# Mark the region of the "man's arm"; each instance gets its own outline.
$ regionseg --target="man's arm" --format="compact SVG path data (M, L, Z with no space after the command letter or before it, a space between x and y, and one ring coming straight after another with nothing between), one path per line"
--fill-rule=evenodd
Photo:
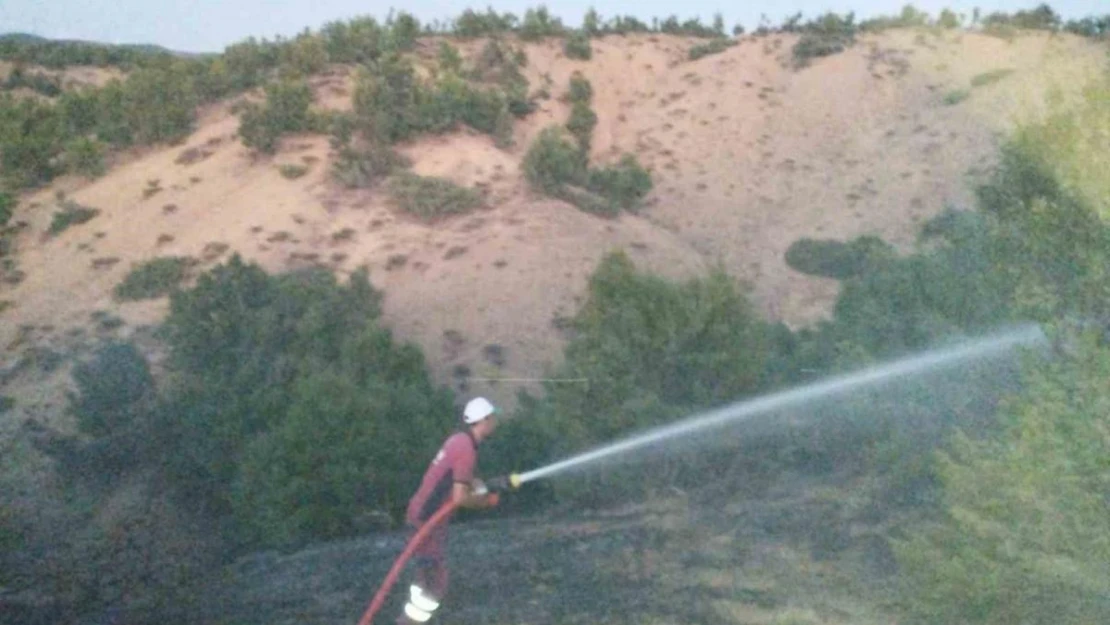
M470 485L462 482L454 482L452 492L452 501L456 503L459 507L472 508L485 508L492 507L493 503L488 493L476 494Z

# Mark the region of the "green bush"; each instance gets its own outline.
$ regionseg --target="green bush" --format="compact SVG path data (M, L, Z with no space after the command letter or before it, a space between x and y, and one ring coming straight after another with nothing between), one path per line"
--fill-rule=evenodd
M569 59L588 60L592 58L592 50L589 37L584 31L574 31L567 36L564 43L564 53Z
M187 276L187 272L191 263L188 257L160 257L145 262L133 268L114 290L115 298L125 301L133 301L158 298L173 292Z
M6 395L0 395L0 415L8 413L15 407L16 403L15 399ZM11 548L15 545L3 545L7 548Z
M58 211L54 213L48 232L51 235L55 236L72 226L84 224L99 215L100 210L94 208L82 206L70 200L66 200L61 203Z
M985 86L999 82L1013 73L1014 69L1005 68L997 70L994 70L976 75L971 80L971 87L980 87Z
M570 115L565 127L576 140L581 151L588 154L590 149L592 133L598 122L597 116L589 106L582 102L575 102L572 106Z
M445 41L441 41L439 47L438 56L439 70L458 74L462 70L463 60L459 52L458 48Z
M434 177L424 177L406 172L402 172L391 180L389 187L392 199L403 211L425 219L432 219L448 215L458 214L470 211L480 206L482 202L481 195L475 190L461 187L446 179Z
M131 428L143 411L149 409L149 403L155 392L155 384L146 359L132 343L113 342L97 349L91 361L81 363L74 367L72 374L78 392L69 394L70 410L76 418L79 429L84 433L96 437L110 436Z
M0 228L4 228L8 223L13 215L18 204L18 198L13 194L6 191L0 190Z
M308 130L313 120L309 110L313 98L310 86L303 80L288 80L268 85L265 90L267 99L263 105L248 104L241 113L239 134L245 146L266 153L271 153L275 151L278 139L285 134Z
M795 44L792 50L795 65L799 67L807 65L811 59L836 54L854 45L856 29L854 21L854 14L843 16L830 12L808 23L801 28L802 35Z
M396 169L409 166L408 160L387 146L372 144L364 148L345 147L341 149L338 157L332 167L332 176L347 188L372 188L382 179L388 176Z
M22 66L17 65L13 68L0 88L11 90L22 88L26 88L48 97L56 97L63 93L59 79L38 72L28 74Z
M530 147L523 161L524 175L534 189L550 195L557 194L566 184L583 185L587 175L587 159L584 153L566 139L564 131L557 127L547 127L539 134Z
M387 143L393 143L407 139L422 131L427 122L420 118L421 102L427 98L426 91L416 76L412 62L395 55L389 55L382 58L373 71L364 69L358 75L353 98L355 115L366 137Z
M1056 31L1060 26L1062 18L1048 5L1043 3L1031 10L1020 10L1012 14L1008 14L1001 12L992 13L983 18L982 22L985 27L1005 27L1028 30L1045 30Z
M283 177L290 180L299 178L305 175L308 171L308 167L303 165L285 163L279 166L279 171Z
M195 118L195 111L198 100L192 81L181 64L174 64L166 68L152 68L140 70L130 75L122 85L122 112L130 133L138 143L149 144L174 141L183 137L192 131Z
M456 36L467 38L474 38L501 34L512 30L517 21L516 17L508 13L498 15L490 7L484 15L469 9L464 10L453 22L453 31Z
M641 200L650 192L653 187L651 175L638 161L633 155L625 154L616 166L590 169L587 179L587 188L607 199L618 207L631 210L636 208Z
M947 29L955 29L960 27L960 20L956 13L946 7L940 13L937 20L937 25L942 28Z
M569 81L568 99L573 103L580 103L589 104L592 100L593 91L591 83L579 72L574 72Z
M542 5L536 8L527 9L518 31L520 38L525 41L537 41L545 37L552 37L561 35L564 29L562 23L558 18L551 16L546 6Z
M59 172L55 157L60 152L64 136L63 121L56 108L29 98L16 98L10 94L0 93L0 173L11 188L34 186L52 179Z
M1110 373L1110 351L1091 337L1069 337L1080 345L1075 354L1052 363L1029 362L1023 391L1006 403L1002 413L1004 432L997 440L958 437L951 452L940 456L944 515L937 524L914 530L910 538L895 544L911 617L922 623L1002 624L1006 623L1071 624L1107 622L1110 616L1110 516L1106 512L1106 493L1110 491L1110 387L1105 382Z
M697 60L703 57L723 52L729 48L737 45L737 41L724 38L716 38L706 43L693 46L688 53L689 60Z
M616 252L605 257L591 277L586 300L572 322L575 336L566 348L564 362L552 377L589 379L589 385L547 384L543 402L525 404L525 412L517 419L528 432L523 451L543 454L539 457L513 457L518 466L539 466L543 463L687 414L732 400L760 386L769 351L769 329L758 318L731 278L718 270L704 277L677 284L636 270L626 255ZM669 486L617 471L592 476L583 488L613 494Z
M842 280L857 276L880 263L894 259L894 249L876 236L861 236L847 243L833 240L817 240L804 238L794 242L785 253L785 260L789 266L799 272Z
M86 137L80 137L71 141L67 144L64 157L68 168L76 173L90 177L98 177L104 174L105 170L104 158L105 146L99 141L94 138Z
M357 271L341 286L331 272L320 268L271 277L255 265L247 265L237 256L199 276L195 288L173 293L165 332L177 384L163 398L157 430L167 446L166 462L174 486L234 512L244 540L252 545L283 544L319 536L338 536L356 533L358 517L378 511L399 518L415 483L453 421L451 392L433 386L418 347L396 344L390 332L380 325L381 294L372 287L364 270Z
M948 106L956 105L970 97L970 90L966 89L959 89L957 90L952 90L945 94L943 101Z

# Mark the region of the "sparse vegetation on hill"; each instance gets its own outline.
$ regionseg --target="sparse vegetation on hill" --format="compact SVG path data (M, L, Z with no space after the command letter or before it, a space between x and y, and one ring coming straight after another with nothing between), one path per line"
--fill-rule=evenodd
M797 66L804 66L809 63L811 59L836 54L850 47L855 41L856 28L854 14L843 16L830 12L797 28L801 36L792 49L794 61Z
M277 142L283 134L305 131L310 128L313 120L309 108L312 102L312 93L308 85L303 80L274 83L266 87L266 99L264 104L247 104L241 112L239 133L245 146L266 153L273 153L277 146Z
M729 48L738 44L736 40L721 38L716 38L706 43L695 45L688 51L688 58L691 60L697 60L703 57L723 52Z
M389 187L393 200L403 211L425 219L430 219L468 212L481 205L481 195L475 190L461 187L446 179L433 177L423 177L407 172L401 172L391 180Z
M83 206L72 200L64 199L59 202L58 210L54 213L48 232L51 235L57 235L71 227L86 223L100 214L100 210L95 208Z
M564 52L568 58L579 60L588 60L592 58L592 49L590 43L589 37L584 31L574 31L566 37L564 45Z
M22 88L30 89L46 97L57 97L62 91L60 81L56 78L40 72L28 72L20 65L13 68L4 82L0 85L0 89L11 90Z
M184 257L160 257L145 262L133 268L122 281L116 287L114 293L117 299L127 301L151 299L167 295L174 291L186 277L187 271L191 263L191 259Z

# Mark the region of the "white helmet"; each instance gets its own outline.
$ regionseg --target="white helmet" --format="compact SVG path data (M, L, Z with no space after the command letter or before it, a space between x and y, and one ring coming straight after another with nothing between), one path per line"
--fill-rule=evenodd
M466 424L475 424L496 413L496 408L486 399L482 397L477 397L468 402L464 411L464 420Z

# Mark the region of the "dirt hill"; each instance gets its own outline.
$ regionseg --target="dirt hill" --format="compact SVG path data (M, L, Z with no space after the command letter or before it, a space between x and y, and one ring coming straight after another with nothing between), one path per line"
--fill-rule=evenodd
M401 146L418 174L442 176L484 190L488 209L427 225L396 212L382 192L344 190L327 175L333 155L326 136L287 136L275 157L255 157L237 139L238 120L229 101L202 112L196 130L182 145L117 154L107 175L93 181L70 176L23 198L14 221L25 221L16 258L23 281L0 286L0 300L10 302L0 315L0 371L20 422L28 415L65 428L61 391L69 382L64 357L81 352L96 334L133 335L162 318L168 302L118 303L111 291L135 264L161 255L190 256L207 267L236 252L275 271L310 263L347 271L366 264L374 284L385 291L385 319L400 337L421 344L439 381L457 383L468 377L541 378L562 353L558 318L573 315L595 263L610 249L625 248L639 265L669 276L693 275L718 262L751 286L753 299L767 316L798 327L824 317L836 295L837 282L799 274L784 264L783 253L799 237L844 238L873 233L903 248L912 243L919 223L950 205L969 205L972 183L990 169L999 137L1015 120L1034 113L1051 88L1074 94L1105 62L1106 47L1068 35L1022 34L1009 41L980 34L902 30L862 36L853 48L795 71L788 60L794 36L747 37L724 53L688 61L695 40L663 35L611 36L595 41L592 61L567 60L560 39L525 45L532 89L548 84L553 97L515 127L515 147L499 150L489 136L468 132L422 138ZM529 191L519 167L528 145L544 126L565 121L569 107L559 99L576 69L592 82L598 122L592 148L597 163L632 151L653 171L655 188L640 214L604 220ZM335 65L314 80L317 107L349 108L353 68ZM59 195L101 211L96 217L55 237L46 236ZM519 384L491 386L473 379L468 387L510 402ZM307 176L286 180L277 167L290 162L309 166ZM422 39L417 55L434 56L437 41ZM459 44L465 55L477 53L481 41Z

